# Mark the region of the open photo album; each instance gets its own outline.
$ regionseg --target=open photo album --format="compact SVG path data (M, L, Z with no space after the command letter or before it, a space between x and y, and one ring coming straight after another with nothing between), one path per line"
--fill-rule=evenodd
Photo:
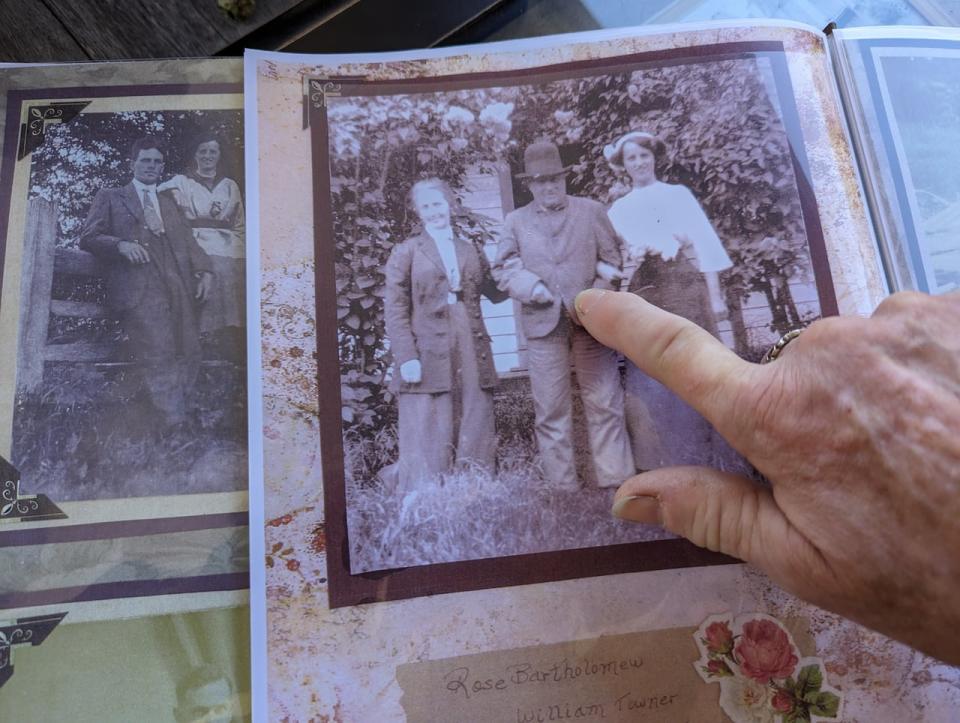
M823 721L950 716L960 672L793 597L756 570L652 526L627 523L609 514L615 489L637 472L677 465L705 465L762 479L694 408L584 331L572 300L587 287L628 292L695 322L744 359L757 362L781 336L827 315L868 314L891 292L907 288L941 294L960 288L960 59L960 31L940 28L817 29L789 22L738 21L621 29L470 46L380 54L302 55L247 51L245 58L0 68L0 484L0 720L58 719L149 720L537 721L584 720ZM781 663L760 685L732 639L775 650ZM75 668L120 691L105 698Z

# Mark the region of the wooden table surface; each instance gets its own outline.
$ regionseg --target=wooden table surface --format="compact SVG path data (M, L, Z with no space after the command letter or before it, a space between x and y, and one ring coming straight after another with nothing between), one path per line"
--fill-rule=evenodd
M257 0L254 12L249 19L242 21L230 19L217 5L217 0L0 0L0 62L51 62L174 57L203 57L216 54L287 11L307 9L319 16L347 3L336 0Z

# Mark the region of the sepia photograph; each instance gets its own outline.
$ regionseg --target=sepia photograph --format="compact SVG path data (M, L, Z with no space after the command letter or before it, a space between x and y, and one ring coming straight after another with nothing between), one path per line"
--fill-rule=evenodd
M245 246L242 112L238 110L145 110L102 112L82 109L63 121L39 124L39 140L21 138L21 164L29 164L25 194L10 201L24 219L22 238L8 234L7 249L22 244L19 337L10 462L19 470L23 489L58 502L239 491L246 490ZM63 106L55 103L27 108L28 117L57 117Z
M249 609L247 605L202 611L102 621L75 620L71 614L53 616L54 624L42 638L33 617L14 619L0 618L0 631L9 637L10 645L5 648L7 680L0 682L0 719L7 721L114 721L151 720L178 723L239 723L250 720Z
M336 340L340 374L340 453L332 462L324 446L328 508L339 502L341 475L349 575L592 548L627 549L628 543L656 543L670 537L662 528L628 525L609 516L615 488L636 472L677 464L702 464L750 474L750 468L694 409L583 331L573 304L577 293L588 288L626 291L694 321L744 357L756 361L780 335L832 311L821 302L832 298L819 225L806 210L812 202L788 75L776 52L717 52L716 56L580 65L487 78L345 84L313 106L315 168L319 191L318 267L331 257L336 294ZM661 547L650 547L649 564L662 568L691 563L690 550ZM334 341L318 321L318 349Z

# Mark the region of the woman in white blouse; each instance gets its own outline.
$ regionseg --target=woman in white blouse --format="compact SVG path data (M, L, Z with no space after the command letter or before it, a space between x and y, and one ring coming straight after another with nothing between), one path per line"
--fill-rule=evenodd
M628 261L637 266L627 288L653 304L693 321L717 336L717 319L727 313L718 274L733 265L716 232L693 193L684 185L663 183L656 176L656 163L666 150L661 140L648 132L631 131L604 148L604 156L611 167L628 178L631 190L613 203L608 212L612 224L623 240ZM628 363L626 379L627 393L626 403L637 469L648 469L677 464L700 464L711 461L714 434L708 423L673 393Z
M219 354L229 359L244 358L245 292L245 237L244 210L239 184L222 174L223 146L216 135L204 134L196 137L191 146L189 172L176 176L160 186L159 190L172 189L178 203L192 227L197 242L211 258L214 272L213 288L200 312L200 331L209 335Z

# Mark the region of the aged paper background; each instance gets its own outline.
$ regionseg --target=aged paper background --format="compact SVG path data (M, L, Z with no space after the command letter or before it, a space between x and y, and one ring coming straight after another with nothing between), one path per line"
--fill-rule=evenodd
M210 665L231 682L240 712L248 709L249 687L249 665L248 606L240 605L202 612L158 615L120 621L65 624L70 615L38 646L18 645L11 650L15 673L0 690L0 721L173 721L178 699L175 687L195 665Z

